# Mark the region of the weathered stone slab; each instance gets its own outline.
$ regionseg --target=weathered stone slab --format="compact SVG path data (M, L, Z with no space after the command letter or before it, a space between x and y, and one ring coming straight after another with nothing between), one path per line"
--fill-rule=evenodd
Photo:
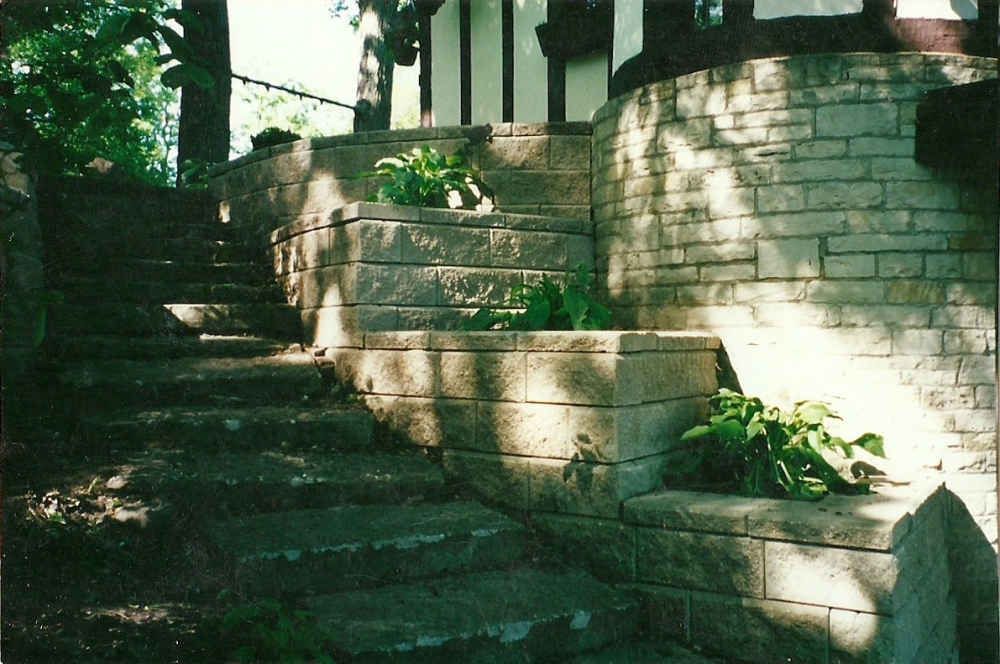
M765 593L764 578L765 571L763 542L744 537L735 537L643 527L638 527L636 561L636 580L662 584L667 586L723 593L731 595L763 598Z
M364 399L365 405L374 412L379 421L386 423L392 432L413 444L430 447L440 447L460 449L475 449L476 425L476 403L471 401L399 396L367 395Z
M762 501L733 495L671 491L661 491L631 499L625 503L624 517L627 522L643 525L656 526L673 529L739 535L748 535L747 521L750 514L761 508Z
M474 399L496 401L524 401L526 389L525 384L525 354L513 352L443 352L440 361L440 394L445 397Z
M522 456L567 459L571 458L573 449L566 434L570 408L562 405L548 404L523 404L501 403L483 401L478 403L478 413L475 448L484 452L497 452Z
M531 467L531 510L616 518L620 516L622 501L647 492L661 485L667 455L657 455L632 461L610 465L587 462L579 459L569 461L538 459L533 459Z
M645 628L651 636L688 641L690 628L691 591L674 589L648 584L635 583L631 584L619 584L619 588L631 592L640 598Z
M515 509L527 511L529 504L529 495L530 459L507 455L492 454L446 449L443 455L443 464L446 472L459 491L468 491L478 496L485 497L489 502Z
M893 554L768 541L765 545L767 598L809 604L891 615L897 610L899 599L895 591L900 575L899 562Z
M803 662L827 662L827 624L828 608L756 599L736 598L693 591L691 599L691 642L740 660L764 662L788 661Z
M536 530L543 538L547 545L562 553L565 559L594 571L600 578L616 582L627 582L635 579L635 528L616 520L562 515L548 513L534 512L531 518Z

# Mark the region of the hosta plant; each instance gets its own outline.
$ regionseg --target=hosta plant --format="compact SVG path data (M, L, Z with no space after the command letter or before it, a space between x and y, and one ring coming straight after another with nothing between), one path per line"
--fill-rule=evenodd
M761 497L787 497L803 500L817 500L829 493L866 493L870 488L866 477L849 479L840 474L827 458L853 459L859 449L884 459L883 438L877 434L867 433L850 442L829 433L825 421L840 418L827 404L816 401L800 401L790 413L764 404L758 399L723 389L711 398L713 411L708 424L692 428L682 436L682 440L705 439L706 445L699 460L699 475L717 481L743 495Z
M498 309L482 308L462 325L462 329L468 331L479 331L493 329L528 331L553 330L601 330L610 327L610 313L608 309L596 301L591 294L592 278L586 265L582 263L575 270L567 273L561 286L545 276L535 285L521 284L514 287L509 298Z
M356 178L388 177L389 181L381 185L377 193L369 198L369 202L374 202L435 208L470 209L489 211L493 209L493 192L467 162L463 150L447 157L429 146L425 145L410 152L379 160L375 165L375 171L357 173Z

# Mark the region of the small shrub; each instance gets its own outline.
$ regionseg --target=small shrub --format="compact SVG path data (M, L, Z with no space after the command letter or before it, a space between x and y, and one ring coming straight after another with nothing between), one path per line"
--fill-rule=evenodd
M768 497L787 497L804 500L818 500L830 492L851 494L866 493L869 489L867 478L851 481L842 476L823 455L829 453L845 459L853 459L857 448L884 458L883 437L868 432L855 440L848 442L829 433L824 423L829 418L840 419L827 404L816 401L800 401L790 413L765 405L758 399L724 389L712 398L713 411L708 424L692 428L682 436L682 440L706 439L709 443L699 461L699 470L705 479L722 482L725 488L747 496Z
M251 137L252 150L254 151L299 140L302 138L299 134L273 126L265 129Z
M450 156L443 155L435 149L425 145L406 153L401 153L396 156L379 160L375 165L376 171L357 173L356 178L387 177L391 180L382 184L378 192L368 199L373 202L434 208L473 209L481 211L493 210L493 192L467 163L465 153L460 151Z
M315 622L308 611L293 610L273 600L266 600L258 603L239 606L231 610L224 618L222 624L223 633L235 647L232 654L236 661L247 663L256 662L280 662L284 664L315 662L322 664L332 664L332 657L323 653L331 649L332 640L329 634Z
M551 330L601 330L610 327L610 311L591 296L592 280L587 266L581 263L574 272L567 273L561 286L554 283L544 275L539 283L534 285L521 284L513 288L510 297L502 304L503 308L516 310L509 310L482 308L462 325L462 329L468 331L479 331L493 329L528 331Z

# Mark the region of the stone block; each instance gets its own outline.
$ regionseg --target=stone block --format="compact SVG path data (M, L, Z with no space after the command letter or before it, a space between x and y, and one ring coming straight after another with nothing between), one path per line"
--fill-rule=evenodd
M440 447L450 449L473 449L475 444L476 424L476 407L474 402L455 400L369 395L364 398L365 405L373 411L380 420L388 425L391 431L413 444L429 447Z
M449 306L483 307L500 305L508 298L512 289L523 281L521 271L515 270L476 268L442 267L439 271L439 288L437 304Z
M843 233L845 228L845 213L837 211L828 211L824 212L800 212L793 214L762 214L741 220L740 236L747 239L765 239L798 236L819 236Z
M690 591L667 588L650 584L619 584L619 588L631 593L639 599L642 606L644 631L654 638L675 639L685 642L688 640L690 623Z
M942 353L943 343L943 332L939 330L922 330L907 329L892 331L892 350L894 354L905 355L936 355Z
M800 185L774 185L766 187L762 187L757 190L757 209L759 213L770 213L796 211L805 209L805 189Z
M508 182L503 186L495 186L498 201L506 205L513 204L541 204L545 205L560 204L576 204L589 201L590 191L590 181L589 170L584 171L512 171Z
M924 256L921 254L906 254L898 253L888 254L884 253L878 255L878 276L886 278L920 277L923 273L923 266Z
M353 351L334 354L338 379L352 385L360 392L365 394L435 397L439 394L441 353L416 350L397 351L393 350L367 350L362 353Z
M443 352L440 359L440 394L445 397L510 401L525 401L525 357L522 353L464 352Z
M507 267L540 270L564 270L571 267L567 261L567 236L563 234L494 229L490 231L489 246L490 264L499 267Z
M892 103L848 104L821 107L816 109L816 134L820 137L854 137L870 135L883 136L891 136L898 135L899 110L897 105Z
M591 141L589 137L564 136L550 136L549 168L557 170L575 169L588 170L590 166L591 154Z
M531 516L531 520L543 542L563 555L564 560L586 567L603 580L619 583L632 581L635 577L636 529L617 520L535 512Z
M682 399L642 405L613 408L573 407L569 409L569 453L585 460L612 463L630 460L675 449L683 432L708 418L708 399L703 398Z
M845 254L841 255L830 255L823 258L824 276L828 278L855 278L874 277L876 272L875 259L874 254Z
M824 281L813 281L808 285L807 300L813 302L835 304L847 304L860 303L875 304L883 302L885 298L885 285L879 282L838 280L834 281Z
M639 358L605 354L529 353L527 361L527 400L539 403L557 403L581 405L614 406L641 403L642 398L638 391L640 375Z
M550 168L549 147L549 138L545 136L526 136L505 138L486 143L480 153L480 166L481 170L502 169L517 169L540 170Z
M660 338L656 333L642 332L595 331L582 334L571 332L542 331L540 332L519 332L516 337L518 350L538 352L593 353L634 353L639 351L658 350Z
M887 209L915 209L952 210L957 209L959 205L959 197L957 189L954 185L948 182L935 181L925 182L890 182L885 184L885 205Z
M785 601L892 615L898 608L898 598L894 593L900 574L898 561L891 553L853 550L775 541L767 541L764 546L766 561L765 580L768 598Z
M361 305L355 306L327 307L302 311L301 315L303 323L305 345L321 347L360 347L363 343L363 332L369 330L396 330L398 320L396 307L387 306Z
M790 239L780 240L759 241L757 245L758 259L758 278L818 277L820 273L819 244L816 239Z
M667 455L658 455L632 461L609 465L587 462L581 459L566 461L531 459L531 510L602 517L616 519L620 517L622 502L637 495L641 495L662 485Z
M484 266L490 265L491 246L489 229L465 228L441 225L408 225L403 226L401 233L401 262L419 265Z
M437 302L438 279L437 270L431 267L419 267L379 264L359 263L345 267L339 285L341 296L347 304L430 306Z
M807 197L807 204L809 208L819 210L873 208L882 205L883 199L883 190L881 184L870 182L860 182L852 183L831 181L813 184L808 188Z
M528 459L505 455L480 453L449 449L445 449L441 460L446 473L459 490L470 490L475 494L486 498L489 502L518 510L527 510L529 505L529 487L530 467Z
M626 522L647 526L653 526L674 530L684 530L733 535L748 535L748 518L751 513L765 508L770 501L742 497L733 495L664 490L628 500L624 506L624 518Z
M755 599L736 598L694 591L691 597L691 642L737 660L764 662L790 661L801 662L827 662L828 608Z
M742 264L718 265L705 265L700 267L698 271L700 281L707 282L733 282L751 280L756 276L756 266L752 263L746 263Z
M849 180L855 180L865 177L867 173L864 163L856 160L831 159L829 160L815 160L800 162L788 162L777 164L773 167L773 177L775 182L783 182L788 183L810 181Z
M941 304L945 302L945 294L944 285L940 283L927 281L893 281L886 284L886 303L891 304Z
M567 434L570 408L566 406L545 404L479 402L475 442L475 449L485 452L496 452L504 454L559 459L571 459L574 451Z
M835 661L848 663L861 662L868 664L894 664L902 662L918 662L915 658L921 644L921 634L916 616L909 612L904 616L889 617L870 613L832 609L830 613L830 642L831 656Z
M764 598L764 543L751 538L639 527L637 533L636 562L636 579L668 586L758 598Z

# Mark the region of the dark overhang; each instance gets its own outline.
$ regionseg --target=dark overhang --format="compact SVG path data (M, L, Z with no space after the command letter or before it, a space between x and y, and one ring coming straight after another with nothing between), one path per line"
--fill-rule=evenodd
M996 182L1000 165L1000 109L997 104L1000 85L997 79L934 90L927 93L925 100L918 105L916 117L916 143L915 158L918 163Z

